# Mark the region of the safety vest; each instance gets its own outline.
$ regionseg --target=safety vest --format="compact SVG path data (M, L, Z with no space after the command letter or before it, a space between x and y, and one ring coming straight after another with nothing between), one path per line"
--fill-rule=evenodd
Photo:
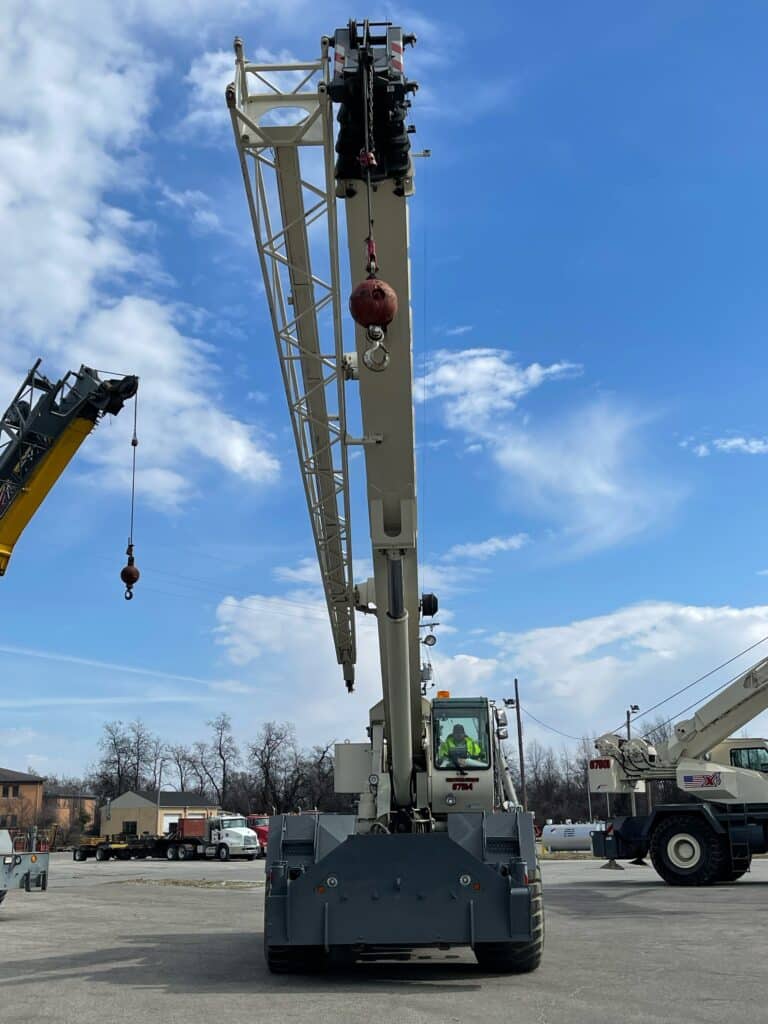
M448 756L452 750L459 746L466 746L467 756L478 758L483 756L482 749L479 743L470 737L466 735L462 744L457 743L453 735L449 735L439 748L439 756L442 757Z

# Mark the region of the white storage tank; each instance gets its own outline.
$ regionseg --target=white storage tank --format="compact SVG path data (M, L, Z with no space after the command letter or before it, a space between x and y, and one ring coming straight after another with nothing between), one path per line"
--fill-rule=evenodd
M605 831L605 822L577 823L568 822L559 824L549 822L543 827L541 839L542 846L551 851L591 851L592 847L590 835L592 831Z

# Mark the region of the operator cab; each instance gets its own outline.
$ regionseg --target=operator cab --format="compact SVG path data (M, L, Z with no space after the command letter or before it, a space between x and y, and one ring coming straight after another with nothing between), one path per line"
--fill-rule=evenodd
M709 753L708 759L717 764L731 765L733 767L768 773L768 740L761 738L730 738L715 746Z
M485 698L454 698L440 696L432 702L432 804L435 815L443 813L491 810L494 806L493 744L489 703Z
M435 766L438 770L447 771L469 768L489 769L490 765L490 747L488 707L486 702L469 702L457 699L433 703L433 745Z

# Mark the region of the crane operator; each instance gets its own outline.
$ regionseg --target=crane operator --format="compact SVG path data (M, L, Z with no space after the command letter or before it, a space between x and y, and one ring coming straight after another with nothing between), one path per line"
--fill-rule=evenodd
M452 731L440 745L438 755L439 760L447 759L462 767L468 758L483 759L484 755L481 745L474 739L466 734L464 726L458 723L453 726Z

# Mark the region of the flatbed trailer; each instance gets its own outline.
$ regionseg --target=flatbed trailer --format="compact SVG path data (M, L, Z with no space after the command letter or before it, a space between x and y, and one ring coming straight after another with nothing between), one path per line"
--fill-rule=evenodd
M92 858L98 861L141 859L191 860L198 859L217 859L225 861L235 856L243 856L249 860L254 860L259 854L259 848L242 853L231 853L225 844L208 842L201 837L155 836L116 836L100 838L96 843L81 843L73 848L73 861L84 861Z

